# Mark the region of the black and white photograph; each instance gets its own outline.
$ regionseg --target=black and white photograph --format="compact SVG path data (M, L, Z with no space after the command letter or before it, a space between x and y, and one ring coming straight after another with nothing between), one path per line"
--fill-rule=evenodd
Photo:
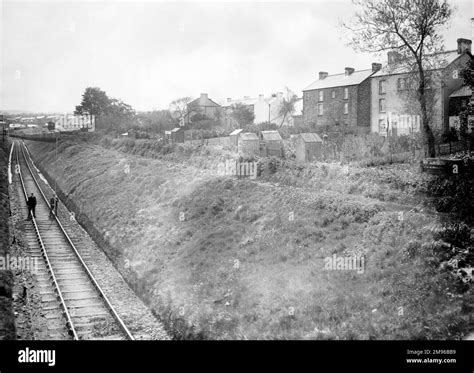
M377 0L247 1L0 0L0 373L39 369L64 371L93 364L91 356L103 356L102 364L165 357L171 350L199 354L217 349L240 350L242 356L274 346L272 362L289 353L311 354L313 363L327 356L348 365L340 348L368 365L377 358L397 370L474 370L474 62L473 58L474 8L473 0Z

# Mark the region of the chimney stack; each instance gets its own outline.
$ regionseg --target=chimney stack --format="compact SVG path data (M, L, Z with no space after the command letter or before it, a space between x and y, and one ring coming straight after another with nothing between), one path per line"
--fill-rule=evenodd
M399 52L393 51L389 51L387 54L388 63L389 65L393 65L398 63L401 62L402 57Z
M264 99L264 95L263 94L259 94L259 99L262 100Z
M471 52L471 49L472 41L468 39L460 38L456 40L458 45L457 50L459 55L467 51Z
M346 67L345 70L345 75L348 76L350 75L354 72L354 68L350 67Z
M319 80L321 80L325 79L328 75L328 73L326 72L319 72Z
M381 70L382 66L382 64L378 63L372 63L372 72L374 72L374 73L380 70Z
M208 94L206 93L201 93L201 99L207 99L208 98Z

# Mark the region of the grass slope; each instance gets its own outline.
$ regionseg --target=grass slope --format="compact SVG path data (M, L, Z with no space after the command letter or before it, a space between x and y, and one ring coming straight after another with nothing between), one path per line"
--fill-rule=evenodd
M425 181L410 165L368 169L328 164L278 172L264 179L248 180L216 175L206 165L216 160L207 154L199 154L192 158L175 156L170 160L145 158L94 145L66 143L60 144L57 159L53 144L29 142L30 150L35 158L57 181L63 192L73 198L115 249L114 260L124 275L139 283L142 294L161 317L182 336L214 338L382 339L459 338L467 331L468 322L463 305L467 293L449 270L442 270L433 254L433 229L440 226L442 216L421 205L423 198L418 192ZM324 269L324 258L334 254L345 256L361 253L365 258L364 274L353 271L329 271Z

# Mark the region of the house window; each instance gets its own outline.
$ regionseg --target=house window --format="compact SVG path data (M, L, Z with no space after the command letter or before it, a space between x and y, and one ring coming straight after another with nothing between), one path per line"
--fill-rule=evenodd
M383 99L379 99L379 112L384 113L386 110L386 105L384 97Z
M321 90L320 92L319 90L319 101L322 102L323 100L323 95L324 97L323 93L325 93Z
M398 78L397 82L397 86L398 90L405 90L406 88L406 78Z
M334 98L335 100L335 90L332 90L331 96L333 100Z
M323 114L323 104L318 104L318 116L322 116Z
M344 103L344 114L348 114L348 103L346 103L348 102Z
M344 99L348 99L349 97L349 93L348 88L344 88Z
M385 94L386 92L386 80L380 80L379 83L379 94Z

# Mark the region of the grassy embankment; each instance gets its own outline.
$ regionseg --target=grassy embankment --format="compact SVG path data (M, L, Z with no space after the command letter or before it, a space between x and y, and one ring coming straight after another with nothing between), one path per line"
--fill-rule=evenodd
M129 154L112 149L114 144L96 145L60 143L57 160L53 144L30 142L29 146L39 165L55 178L64 193L75 200L81 212L87 215L112 248L109 254L133 285L178 336L217 338L291 338L370 339L457 338L468 331L468 321L464 305L472 289L458 280L437 254L446 240L433 242L433 229L441 232L437 238L444 239L441 224L444 217L425 206L426 199L422 193L429 188L429 180L409 164L379 168L363 168L324 164L276 173L265 180L248 180L214 175L209 164L230 157L228 152L212 148L195 152L185 147L178 153L158 155L152 149L124 148ZM365 272L324 270L324 258L333 255L347 256L355 253L363 254L365 259ZM154 159L131 155L130 151L158 158ZM131 266L125 269L125 258Z
M0 143L0 254L2 266L7 264L7 255L9 252L9 231L8 220L10 216L9 196L8 187L8 173L7 169L9 153L8 142ZM15 322L13 311L12 290L14 281L12 271L0 267L0 339L16 339Z

